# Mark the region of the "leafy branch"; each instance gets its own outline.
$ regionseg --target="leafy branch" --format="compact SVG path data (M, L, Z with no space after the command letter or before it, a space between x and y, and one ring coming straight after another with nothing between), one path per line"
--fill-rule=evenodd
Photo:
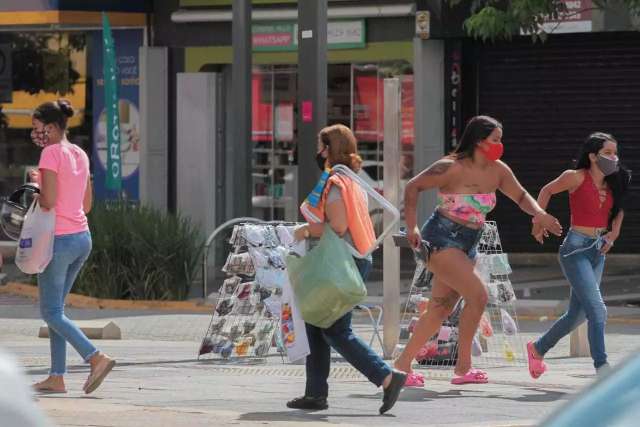
M592 0L593 7L569 13L565 2L561 0L472 0L470 7L470 14L463 24L468 35L478 39L494 41L498 39L510 40L514 35L523 34L531 34L534 40L545 40L548 34L553 32L564 21L579 13L591 10L604 10L608 8L625 7L632 17L640 17L640 0ZM550 21L560 21L547 32L543 25ZM451 7L462 4L463 0L446 0Z

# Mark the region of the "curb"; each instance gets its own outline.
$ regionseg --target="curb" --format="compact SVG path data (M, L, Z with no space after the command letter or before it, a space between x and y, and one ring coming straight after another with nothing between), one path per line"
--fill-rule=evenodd
M141 300L127 300L105 299L91 297L70 293L65 300L66 305L77 308L98 309L133 310L143 310L176 311L190 313L204 313L209 314L213 312L214 306L190 301L163 301ZM31 298L37 300L39 298L37 286L19 283L11 282L0 288L0 293Z
M215 305L189 301L169 301L101 299L70 293L64 303L75 308L98 309L133 310L146 310L169 311L200 314L212 314ZM539 308L529 307L523 310L520 306L516 308L528 313L518 315L518 320L531 321L555 321L562 315L554 312L548 306ZM12 282L4 286L0 286L0 294L7 294L26 297L38 300L38 286ZM632 317L609 317L606 322L616 324L640 324L640 318ZM356 317L368 318L367 312L356 311L352 314ZM405 308L402 304L400 313ZM559 300L556 304L563 304Z
M518 320L533 321L553 321L557 320L560 316L554 316L542 315L538 316L530 315L518 315ZM607 320L607 323L618 324L640 324L640 319L638 318L609 317Z

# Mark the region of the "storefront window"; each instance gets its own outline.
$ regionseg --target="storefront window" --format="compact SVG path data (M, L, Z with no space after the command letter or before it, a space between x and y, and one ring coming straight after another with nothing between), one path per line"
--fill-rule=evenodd
M253 70L253 142L254 146L253 197L254 216L262 219L296 221L298 216L297 209L299 204L296 185L298 173L295 156L297 112L297 70L295 66L266 66ZM414 124L413 73L411 65L406 62L384 62L369 64L329 64L328 71L327 121L328 125L340 123L351 127L359 141L359 150L363 159L362 178L379 192L383 193L384 103L383 82L386 77L398 77L401 81L402 110L401 165L401 187L413 174ZM375 226L380 229L381 223Z
M87 67L86 38L84 33L62 32L57 33L35 32L23 32L19 33L0 33L0 45L4 45L12 58L12 91L1 94L1 99L7 101L0 104L0 197L7 197L20 185L25 181L27 169L38 164L40 149L30 142L31 116L34 109L43 102L54 101L60 98L69 98L77 114L69 120L69 139L89 152L89 146L91 126L86 114L87 96ZM0 240L7 239L0 231Z
M294 162L294 152L296 140L296 122L295 118L297 77L295 68L271 66L254 69L252 81L252 138L254 146L253 153L253 213L256 217L269 220L294 220L297 216L297 168Z

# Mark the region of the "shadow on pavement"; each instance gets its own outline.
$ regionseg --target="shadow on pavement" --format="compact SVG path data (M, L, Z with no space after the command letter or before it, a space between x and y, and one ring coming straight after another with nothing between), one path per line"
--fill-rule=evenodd
M198 361L197 359L185 359L181 360L150 361L142 362L118 362L114 370L118 370L118 368L126 367L167 365L176 364L202 364L202 361ZM77 373L88 372L90 366L86 365L71 365L67 367L68 373ZM37 375L39 374L44 375L49 373L49 367L44 368L38 368L26 369L25 372L29 375Z
M454 398L463 397L460 390L450 390L443 392L438 392L430 390L417 388L404 388L399 398L399 401L412 402L425 402L443 398ZM357 394L351 394L349 397L376 400L382 400L382 393L378 393L373 395Z
M533 387L522 387L523 390L537 392L534 394L525 394L518 396L506 396L498 394L486 394L476 389L470 389L458 388L440 392L425 389L413 388L405 388L400 395L399 401L404 402L427 402L440 399L458 398L465 397L480 397L484 398L509 400L519 402L539 403L544 402L553 402L562 399L568 399L567 393ZM356 394L350 394L351 398L373 399L380 400L383 394L379 393L374 395Z
M380 415L376 413L358 414L342 414L323 411L314 411L291 410L287 411L265 412L250 412L239 415L238 421L255 421L268 422L289 421L312 422L328 422L331 417L340 418L359 418L380 417ZM389 416L387 413L385 416Z
M524 389L527 390L537 392L534 394L527 394L517 397L508 397L496 394L483 396L482 397L493 399L497 399L508 400L518 402L536 403L553 402L560 400L565 400L569 399L571 395L567 393L550 390L541 389L541 388L530 387Z

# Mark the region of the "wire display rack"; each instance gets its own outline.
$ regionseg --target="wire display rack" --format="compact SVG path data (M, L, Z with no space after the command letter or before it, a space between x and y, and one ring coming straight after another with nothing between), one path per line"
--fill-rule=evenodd
M481 238L478 245L475 271L487 286L489 300L472 343L473 366L483 368L526 365L526 355L524 339L520 335L515 303L516 297L509 276L511 272L507 255L503 250L498 231L497 224L493 221L487 221L484 225ZM444 370L451 370L456 362L458 347L458 329L459 317L464 305L464 300L460 298L449 318L444 322L439 332L428 340L416 357L417 362L426 367ZM421 259L416 259L417 264L410 290L402 315L400 340L406 342L412 333L419 316L426 308L431 292L432 274Z
M280 329L282 308L281 301L283 283L287 280L285 258L293 241L293 231L295 223L252 223L235 224L229 243L231 247L222 271L227 275L219 290L219 294L209 326L199 348L198 357L208 354L213 354L223 359L250 357L265 357L270 351L275 343L279 353L283 354L285 350L280 335L275 333Z

